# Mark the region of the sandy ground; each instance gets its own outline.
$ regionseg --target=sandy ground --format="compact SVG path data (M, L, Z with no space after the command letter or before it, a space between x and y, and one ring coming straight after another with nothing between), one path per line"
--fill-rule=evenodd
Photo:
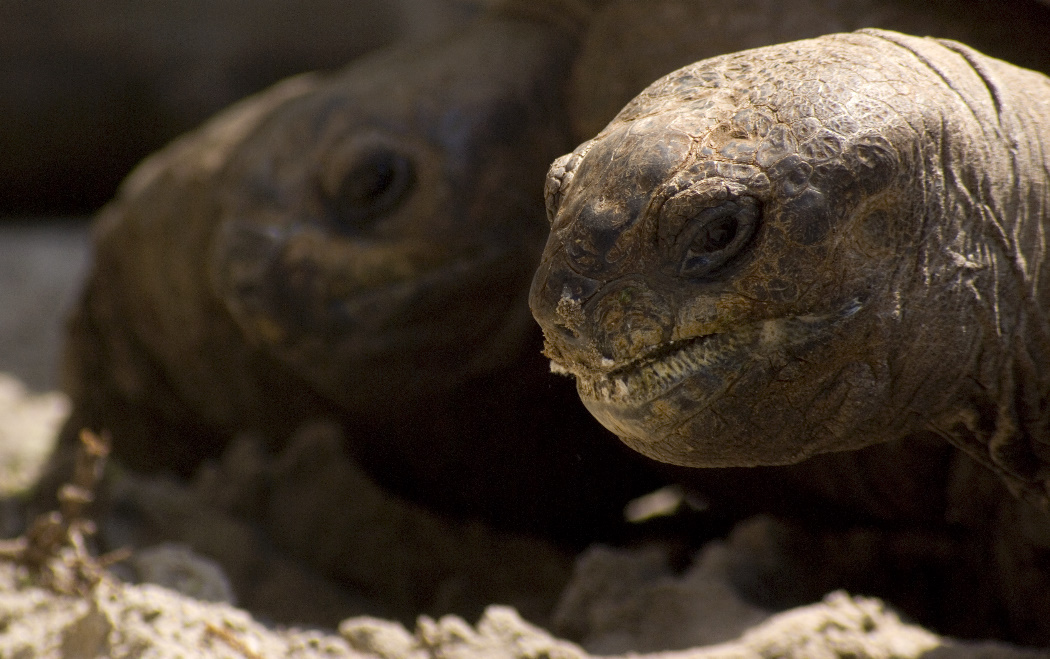
M312 630L267 628L242 612L225 605L195 601L154 585L130 586L106 580L86 595L58 595L39 588L19 586L19 569L0 563L0 657L245 657L249 659L287 657L340 657L363 659L586 659L592 655L579 645L556 638L523 620L511 607L490 606L474 626L455 616L418 619L414 632L397 623L366 617L348 619L339 626L338 634ZM638 659L947 659L1034 659L1042 654L995 644L953 643L902 621L878 601L833 593L820 603L771 616L733 640L707 647L664 653L606 655ZM665 616L647 631L653 633L670 623L688 624L689 620ZM723 602L684 599L678 603L704 610Z

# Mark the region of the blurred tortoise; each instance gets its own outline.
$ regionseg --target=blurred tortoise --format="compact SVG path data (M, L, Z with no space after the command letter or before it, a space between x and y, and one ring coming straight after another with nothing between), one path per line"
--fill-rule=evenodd
M574 376L581 399L594 416L635 450L661 461L692 467L765 467L764 474L788 473L767 466L799 464L798 472L816 476L832 503L839 484L856 480L854 452L868 456L870 490L899 498L907 513L888 522L967 527L975 572L954 579L974 582L977 595L948 601L957 618L987 599L999 599L1008 611L1010 634L1021 640L1050 643L1050 375L1050 263L1047 259L1047 225L1050 220L1050 78L984 55L963 44L874 29L717 56L680 69L644 89L600 134L553 162L545 189L552 232L533 283L530 306L545 335L552 368Z
M729 48L875 24L903 28L918 24L948 36L970 36L986 22L961 23L949 12L910 3L798 1L785 8L769 2L505 2L474 27L437 44L397 47L355 63L336 75L295 77L234 107L142 163L96 220L94 266L69 330L64 384L76 406L65 436L84 426L111 431L116 456L130 467L190 473L201 460L218 454L234 431L245 429L265 435L277 449L295 426L312 417L335 417L346 426L352 452L384 485L441 509L582 540L616 524L623 502L658 482L578 407L570 382L550 376L527 307L528 285L547 234L539 186L549 162L613 116L630 95L673 67ZM1023 28L1012 29L1011 43L1026 51Z
M549 376L527 303L528 283L547 232L539 190L549 159L572 144L560 112L560 87L574 50L579 18L565 10L548 17L537 2L498 9L474 27L437 44L401 46L366 58L331 76L307 75L292 78L228 110L141 164L94 221L94 266L69 328L64 378L75 407L64 442L83 426L112 434L115 456L127 467L189 474L201 460L218 455L236 430L264 435L277 450L297 426L312 418L338 418L353 440L348 449L386 486L446 511L574 540L622 521L622 504L658 482L630 451L608 445L587 414L565 415L576 394ZM599 484L592 492L578 485L582 472Z

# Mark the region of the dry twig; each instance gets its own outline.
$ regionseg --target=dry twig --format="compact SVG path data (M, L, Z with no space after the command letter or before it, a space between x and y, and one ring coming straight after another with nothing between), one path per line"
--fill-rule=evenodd
M205 629L208 634L212 635L221 640L234 649L242 654L249 659L264 659L264 657L252 649L243 641L236 636L229 630L206 621Z
M95 491L101 478L110 449L109 439L86 430L81 430L80 441L72 480L61 487L58 493L59 510L43 514L37 517L23 536L12 540L0 542L0 557L19 563L57 592L85 594L93 589L103 577L106 566L125 559L131 554L128 550L120 550L98 557L91 556L85 539L96 532L95 524L84 516L95 499Z

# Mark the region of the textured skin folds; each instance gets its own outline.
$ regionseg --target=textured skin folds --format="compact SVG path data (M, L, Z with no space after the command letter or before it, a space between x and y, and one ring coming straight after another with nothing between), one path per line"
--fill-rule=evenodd
M790 465L818 454L855 449L931 432L944 437L1002 476L1013 489L1045 502L1050 482L1050 409L1050 345L1045 224L1050 218L1050 80L957 44L876 30L861 30L712 58L676 71L642 91L599 135L555 162L548 175L547 199L552 231L533 285L530 301L554 369L573 374L587 409L630 446L658 460L689 466Z

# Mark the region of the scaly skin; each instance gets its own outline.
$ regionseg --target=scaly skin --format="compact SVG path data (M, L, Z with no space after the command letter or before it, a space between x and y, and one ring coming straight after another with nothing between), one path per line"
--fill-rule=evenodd
M1050 345L1046 309L1050 308L1044 227L1050 207L1050 80L955 44L881 31L861 31L738 53L699 62L657 81L629 104L603 132L551 166L547 194L552 231L532 288L531 305L555 368L573 374L588 410L633 448L661 461L690 466L786 465L823 453L851 450L930 432L941 435L997 472L1015 489L1045 502L1049 477L1047 415Z
M553 370L573 375L586 408L631 447L655 459L691 467L752 467L697 471L700 488L753 509L783 511L826 527L873 515L882 529L922 529L956 539L958 546L930 562L944 572L916 590L887 596L927 598L913 613L956 634L992 633L1029 643L1050 644L1050 521L1045 513L1050 475L1050 331L1046 225L1050 214L1050 80L957 44L874 29L742 52L699 62L660 79L631 102L599 135L553 163L546 188L551 234L533 283L530 305L544 332Z
M678 68L709 57L767 45L872 27L960 41L986 54L1034 70L1050 74L1050 9L1025 0L990 3L980 0L722 0L618 0L595 15L584 36L580 52L573 62L573 75L568 92L568 109L577 143L595 136L633 97L658 78Z

